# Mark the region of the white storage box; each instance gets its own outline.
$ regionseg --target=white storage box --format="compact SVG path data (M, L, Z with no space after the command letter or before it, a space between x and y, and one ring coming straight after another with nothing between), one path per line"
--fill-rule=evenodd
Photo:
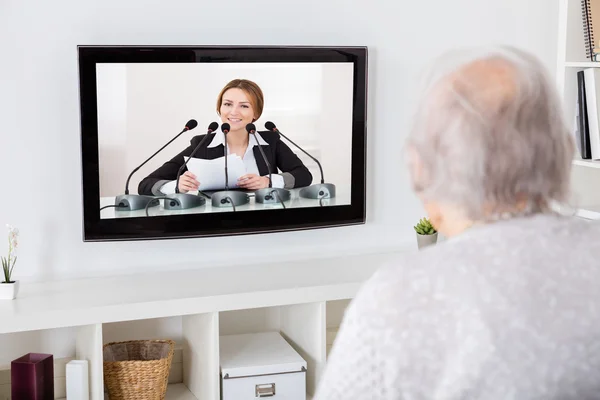
M306 377L307 363L289 344L278 332L263 333L220 336L221 392L221 400L249 400L264 397L280 400L306 400Z

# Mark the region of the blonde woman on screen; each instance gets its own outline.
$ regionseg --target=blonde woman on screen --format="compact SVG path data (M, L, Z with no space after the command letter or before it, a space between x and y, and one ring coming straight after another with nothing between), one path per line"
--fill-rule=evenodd
M555 88L540 61L528 53L512 48L502 47L473 52L444 54L422 97L407 144L409 170L413 187L433 224L448 240L424 250L406 253L377 271L351 302L332 349L314 400L395 400L404 399L457 400L600 399L600 224L556 213L554 205L566 202L569 196L569 180L574 147Z

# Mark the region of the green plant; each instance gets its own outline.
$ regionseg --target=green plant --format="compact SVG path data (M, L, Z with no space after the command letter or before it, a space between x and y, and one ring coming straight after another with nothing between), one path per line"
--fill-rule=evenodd
M8 241L9 249L7 257L1 257L4 280L4 283L12 283L11 277L16 261L17 261L16 252L18 245L18 237L19 231L15 228L10 225L7 225L8 231Z
M432 235L438 232L436 230L433 226L430 221L426 218L421 218L418 223L414 227L415 231L419 234L424 235Z

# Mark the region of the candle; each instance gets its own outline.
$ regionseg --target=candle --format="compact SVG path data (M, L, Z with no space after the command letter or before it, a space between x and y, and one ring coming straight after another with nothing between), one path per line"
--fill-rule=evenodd
M88 360L73 360L66 364L66 385L67 399L89 400Z
M54 364L53 355L47 354L29 353L11 362L11 393L12 399L27 400L54 400Z

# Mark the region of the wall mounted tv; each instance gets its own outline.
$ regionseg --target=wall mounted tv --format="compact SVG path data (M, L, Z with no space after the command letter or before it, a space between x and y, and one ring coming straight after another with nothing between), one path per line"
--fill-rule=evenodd
M367 47L242 46L78 46L79 67L84 241L156 239L260 233L331 227L365 223L366 203Z

